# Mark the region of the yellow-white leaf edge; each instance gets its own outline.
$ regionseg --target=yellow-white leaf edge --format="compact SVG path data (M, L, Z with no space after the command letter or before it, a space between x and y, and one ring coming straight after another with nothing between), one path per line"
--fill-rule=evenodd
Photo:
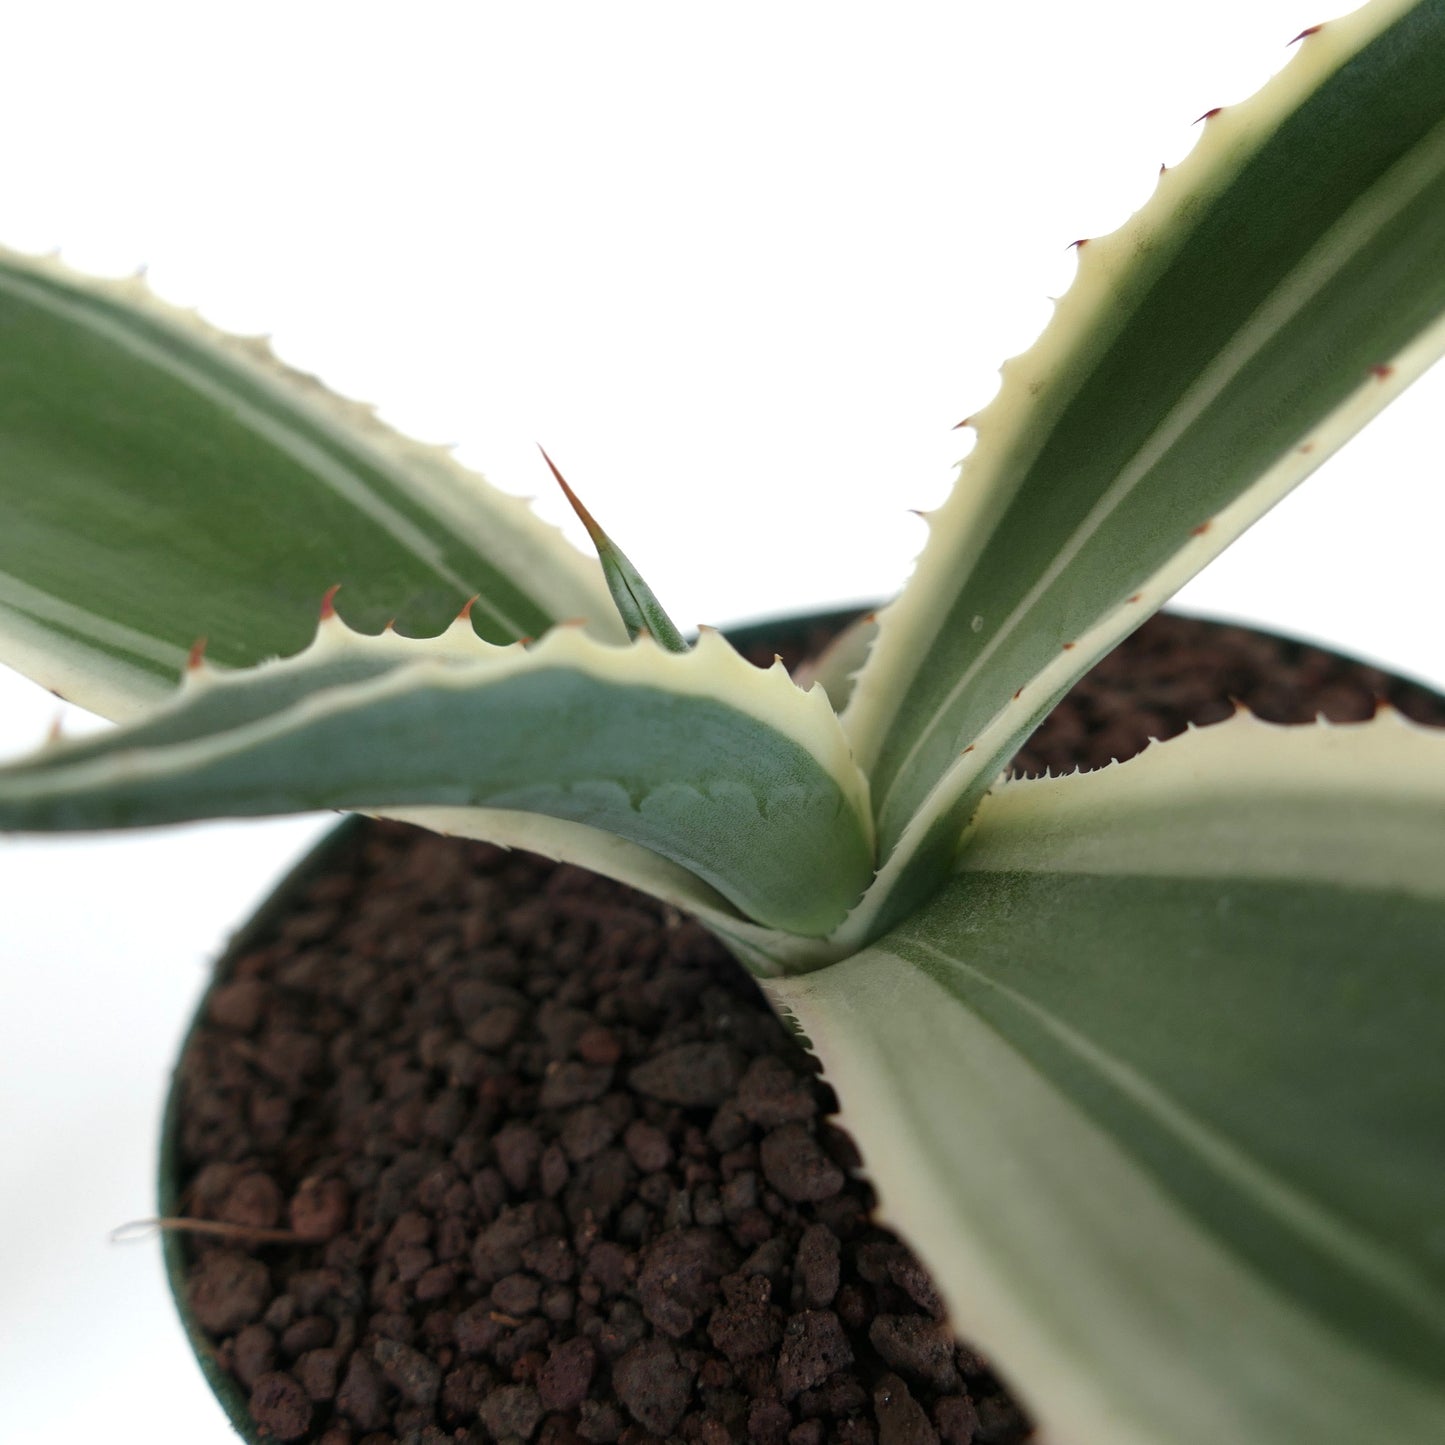
M890 947L888 938L821 971L764 981L771 1002L806 1038L840 1100L840 1123L856 1137L878 1197L877 1215L910 1243L933 1273L957 1332L976 1343L1036 1417L1039 1445L1352 1445L1368 1439L1422 1445L1443 1437L1445 1398L1414 1376L1362 1355L1273 1289L1179 1209L1126 1152L993 1029ZM1277 727L1246 715L1151 746L1137 758L1093 773L1009 782L985 801L961 870L1123 871L1344 880L1305 826L1275 851L1246 842L1233 857L1169 858L1147 826L1181 801L1333 799L1337 829L1349 831L1352 802L1376 798L1394 812L1434 818L1432 844L1400 871L1377 857L1368 831L1351 855L1350 885L1445 898L1445 734L1384 708L1368 723ZM1112 1238L1118 1269L1149 1280L1188 1347L1162 1350L1147 1311L1102 1319L1076 1280L1075 1260L1084 1248L1097 1254L1099 1237ZM1100 1371L1055 1324L1066 1318L1112 1336L1107 1351L1138 1370L1139 1409L1101 1386ZM938 1163L938 1140L957 1137L965 1119L970 1167L964 1182ZM1124 826L1144 825L1142 837L1101 847L1099 809ZM1003 1259L1020 1238L1027 1239L1030 1278L1022 1284ZM929 1078L900 1091L893 1076L920 1059ZM1247 1382L1254 1406L1242 1409L1230 1380ZM1079 1180L1090 1181L1087 1204L1073 1196ZM1315 1402L1310 1380L1331 1385Z
M1150 876L1305 879L1347 886L1445 897L1445 857L1439 854L1439 828L1445 817L1445 730L1418 725L1387 704L1368 723L1271 725L1240 708L1234 718L1152 744L1134 759L1085 773L1007 780L985 798L967 838L959 872L1121 873ZM1191 822L1188 834L1171 825L1183 816ZM1336 843L1341 833L1352 841L1347 855Z
M143 272L124 278L98 278L73 268L57 254L31 255L0 246L0 261L15 270L6 283L22 288L25 272L131 310L159 326L179 332L189 343L217 351L247 372L252 380L304 408L319 425L341 439L365 444L397 477L404 477L407 490L450 531L465 537L484 527L495 537L495 560L528 588L545 578L550 602L558 617L579 619L599 640L618 641L625 635L595 559L579 551L559 529L537 517L528 500L503 492L458 461L447 447L414 441L381 420L374 406L338 395L317 378L277 358L268 336L235 336L213 325L195 308L179 307L156 294ZM77 665L56 633L37 625L27 613L52 620L64 629L111 638L181 670L186 657L86 609L0 574L0 647L11 664L67 698L111 720L132 717L157 700L152 679L135 677L118 664L99 669L92 658ZM104 328L107 339L124 347L143 350L149 363L165 366L164 353L140 335L112 326L91 312L83 323ZM36 291L48 307L78 309L51 290ZM383 500L356 495L352 499L361 510L385 508ZM407 526L399 519L377 514L386 525ZM468 592L466 578L456 578L459 596Z

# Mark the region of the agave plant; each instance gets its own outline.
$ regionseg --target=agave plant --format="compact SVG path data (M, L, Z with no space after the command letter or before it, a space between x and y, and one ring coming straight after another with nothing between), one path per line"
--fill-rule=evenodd
M1445 0L1379 0L1305 36L1292 63L1251 101L1209 116L1199 145L1119 231L1081 246L1077 278L1036 346L1007 365L999 397L970 421L978 440L900 598L824 657L813 686L743 661L717 632L686 641L628 559L586 514L601 568L443 453L405 441L264 353L164 307L138 283L90 283L49 262L1 259L0 653L50 688L123 724L0 770L0 827L74 831L337 807L405 819L583 864L691 911L732 949L819 1052L891 1220L930 1263L959 1328L986 1346L1055 1441L1108 1442L1439 1440L1445 1434L1445 740L1386 711L1364 725L1278 729L1243 714L1092 774L999 783L1006 762L1069 685L1445 350Z

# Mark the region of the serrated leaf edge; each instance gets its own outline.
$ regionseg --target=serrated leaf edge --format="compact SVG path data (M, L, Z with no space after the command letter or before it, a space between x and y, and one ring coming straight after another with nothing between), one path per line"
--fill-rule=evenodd
M1061 408L1070 396L1057 388L1078 339L1111 330L1106 319L1115 302L1114 280L1140 248L1155 248L1171 231L1173 218L1211 185L1212 176L1231 174L1289 112L1375 36L1411 9L1415 0L1372 0L1363 8L1307 32L1293 58L1252 97L1209 114L1198 142L1179 165L1162 169L1151 197L1117 229L1077 247L1076 274L1035 343L1000 367L1001 385L993 400L966 421L977 437L974 449L960 465L949 498L925 518L930 532L908 583L897 599L879 612L877 640L857 678L843 720L862 767L871 768L911 676L911 663L936 633L943 617L935 596L973 567L1010 495L992 489L1004 469L1018 469L1017 453L1008 448L1032 427L1041 438L1049 429L1039 421ZM1310 468L1293 475L1297 482Z

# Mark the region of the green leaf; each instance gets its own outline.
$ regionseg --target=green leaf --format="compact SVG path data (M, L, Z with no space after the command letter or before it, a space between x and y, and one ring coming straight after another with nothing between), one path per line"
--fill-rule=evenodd
M890 1216L931 1266L961 1327L1028 1393L1046 1436L1088 1445L1318 1444L1445 1439L1445 850L1445 737L1385 714L1369 725L1282 730L1245 718L1183 736L1101 773L1007 784L984 804L960 874L919 914L860 955L818 972L768 985L817 1047Z
M0 657L67 697L109 716L127 715L172 690L193 641L204 635L213 661L236 668L304 647L326 588L345 583L345 607L354 626L375 632L393 618L403 632L427 636L443 628L474 593L471 617L481 635L499 644L543 633L554 621L587 618L603 638L620 637L596 569L518 501L495 491L442 450L410 442L381 425L367 408L335 398L314 381L278 364L263 343L230 338L152 297L141 282L91 282L56 264L0 253L0 623Z
M1020 742L1074 680L1445 350L1445 4L1381 0L1306 36L1295 59L1253 99L1210 116L1193 154L1160 178L1154 198L1117 232L1080 246L1078 277L1034 349L1006 365L999 397L972 421L979 436L951 499L930 518L931 536L904 596L880 615L880 633L844 721L874 788L884 870L862 937L900 915L879 902L894 886L919 890L901 871L921 868L925 887L944 873L967 816Z
M822 934L841 920L872 874L867 793L824 692L803 693L781 668L755 669L711 630L686 654L668 654L649 641L626 648L604 647L572 628L556 630L533 647L494 648L460 624L431 640L360 636L332 616L305 653L243 673L193 672L179 696L141 722L89 739L54 746L0 773L0 829L59 830L139 826L214 816L249 816L335 807L379 812L434 807L528 811L611 833L663 856L713 888L748 920L807 936ZM492 837L481 817L476 836Z
M681 652L688 650L688 643L634 565L598 523L572 489L544 449L540 449L544 460L595 546L607 585L617 610L630 638L635 639L645 632L668 651Z

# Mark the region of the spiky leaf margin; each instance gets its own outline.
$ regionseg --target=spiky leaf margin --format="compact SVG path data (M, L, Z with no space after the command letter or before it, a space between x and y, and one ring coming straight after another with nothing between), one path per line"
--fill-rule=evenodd
M0 254L0 658L67 698L116 719L170 692L194 640L205 635L213 662L237 668L303 648L324 590L343 582L349 619L372 632L391 620L413 636L435 633L476 593L472 619L481 635L498 644L540 634L555 622L582 618L603 640L622 637L597 568L517 499L498 492L440 448L412 442L383 425L367 407L343 400L275 359L264 340L231 337L155 297L143 280L93 281L54 261Z

